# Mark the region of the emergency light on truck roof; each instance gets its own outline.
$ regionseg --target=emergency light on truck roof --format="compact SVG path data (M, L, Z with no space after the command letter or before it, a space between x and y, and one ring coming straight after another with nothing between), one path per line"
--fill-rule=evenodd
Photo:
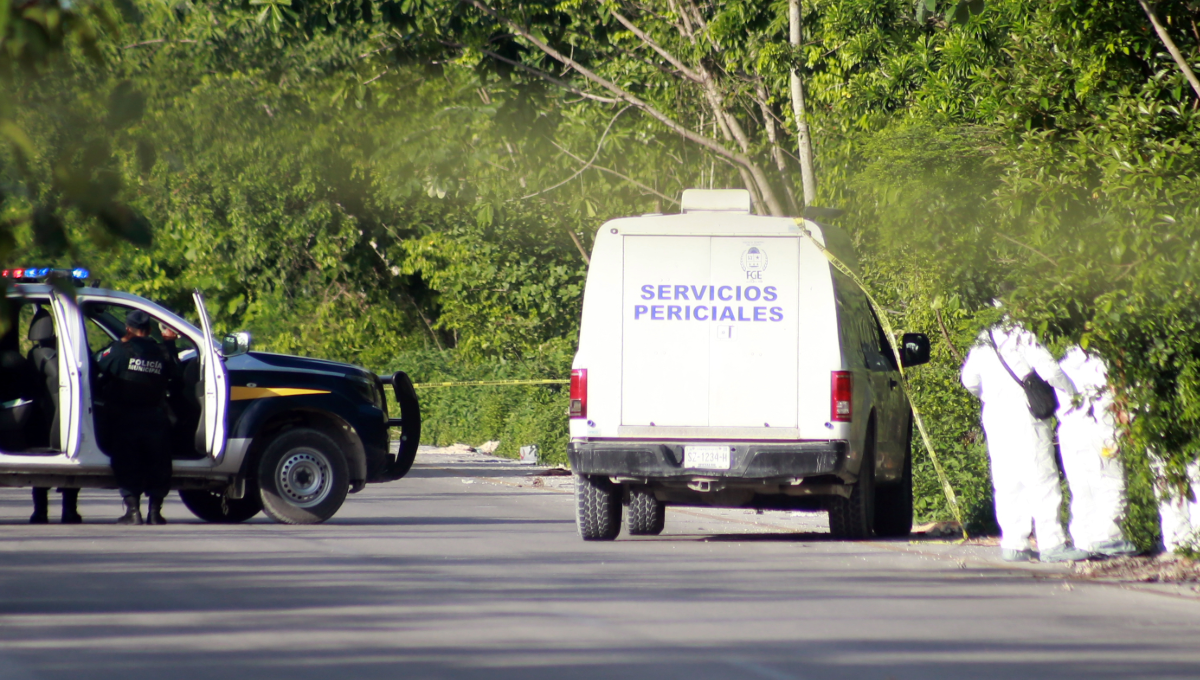
M28 268L16 268L0 270L0 279L7 279L19 282L33 282L45 280L53 276L67 277L78 280L86 280L90 274L89 270L83 268L63 269L43 267L30 267Z

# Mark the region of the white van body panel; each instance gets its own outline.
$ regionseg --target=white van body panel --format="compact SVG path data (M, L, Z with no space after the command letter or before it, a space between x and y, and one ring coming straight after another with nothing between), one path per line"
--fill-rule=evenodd
M679 215L658 215L612 220L597 232L585 291L579 348L572 367L588 369L588 418L571 420L569 433L574 440L636 438L718 440L849 440L861 435L875 390L857 347L851 347L838 315L861 314L862 309L847 310L827 259L792 219L755 216L743 213L698 211ZM830 423L830 373L840 370L855 370L854 423ZM811 221L805 223L812 236L825 244L823 227Z

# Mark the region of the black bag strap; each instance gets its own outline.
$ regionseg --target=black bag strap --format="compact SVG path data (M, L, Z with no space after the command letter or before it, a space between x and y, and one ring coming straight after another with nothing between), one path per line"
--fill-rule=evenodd
M1002 365L1012 378L1020 385L1024 388L1024 381L1021 380L1009 366L1005 361L992 333L990 327L987 331L989 338L990 344Z

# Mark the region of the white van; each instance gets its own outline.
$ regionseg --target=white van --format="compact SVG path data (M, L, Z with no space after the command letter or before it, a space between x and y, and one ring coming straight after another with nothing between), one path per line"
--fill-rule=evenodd
M746 190L688 190L683 193L682 213L610 220L596 235L585 291L580 338L571 378L569 459L576 476L577 526L584 540L613 540L619 533L624 508L630 535L652 535L663 531L666 505L784 509L829 509L831 533L842 538L908 535L912 518L911 415L889 344L862 291L831 264L792 218L752 216ZM851 268L858 267L849 238L836 228L806 220L808 231ZM902 347L905 367L928 362L930 341L923 334L905 334Z

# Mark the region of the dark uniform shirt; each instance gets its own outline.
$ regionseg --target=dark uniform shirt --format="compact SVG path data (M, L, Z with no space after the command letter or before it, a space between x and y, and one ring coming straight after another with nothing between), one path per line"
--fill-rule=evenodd
M97 360L97 396L109 412L130 411L157 411L165 407L168 388L179 379L177 360L159 343L151 338L134 336L125 341L116 341L99 354Z

